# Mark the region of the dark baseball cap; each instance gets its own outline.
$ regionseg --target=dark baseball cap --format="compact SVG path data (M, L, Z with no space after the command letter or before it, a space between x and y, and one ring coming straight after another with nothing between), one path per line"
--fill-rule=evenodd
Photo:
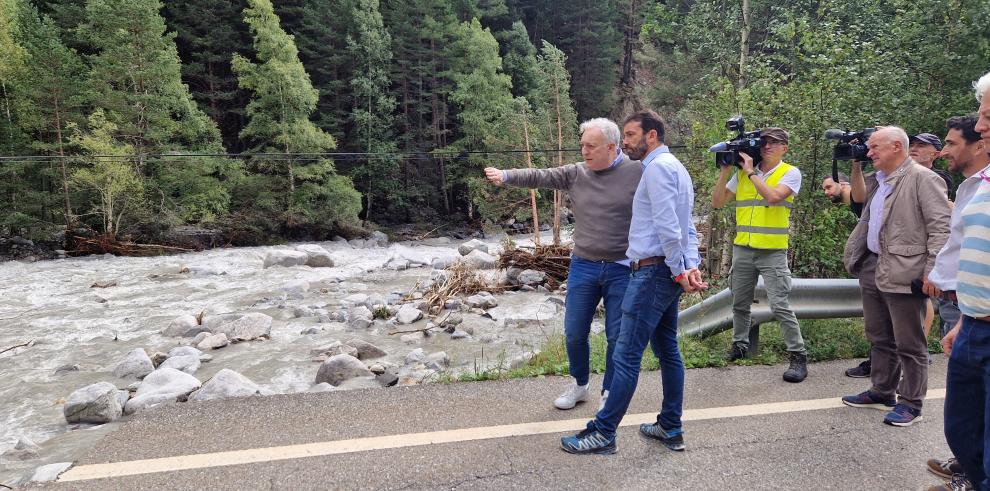
M931 133L921 133L910 137L910 142L918 142L926 144L933 145L937 150L941 150L943 146L942 142L939 137Z

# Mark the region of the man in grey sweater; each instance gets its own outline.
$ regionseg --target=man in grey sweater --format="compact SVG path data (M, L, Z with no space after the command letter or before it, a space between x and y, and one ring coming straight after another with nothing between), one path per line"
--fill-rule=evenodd
M530 188L548 188L569 191L577 223L573 237L574 243L568 279L564 325L570 373L576 380L553 402L558 409L570 409L588 397L590 347L588 338L592 321L599 303L604 300L606 341L606 368L602 390L602 405L608 396L613 370L612 355L619 332L622 314L621 305L629 280L630 270L626 253L633 198L642 174L641 164L626 157L620 150L621 136L618 126L606 118L595 118L581 124L581 152L585 161L553 168L502 170L490 167L485 169L486 178L494 184Z

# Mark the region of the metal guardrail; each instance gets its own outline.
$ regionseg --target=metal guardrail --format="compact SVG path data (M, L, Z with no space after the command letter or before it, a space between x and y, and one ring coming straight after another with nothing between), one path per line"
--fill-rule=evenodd
M789 299L790 306L798 319L815 319L863 317L861 290L857 279L803 279L797 278L792 280L792 288ZM678 324L681 335L685 336L708 337L732 328L732 298L730 289L725 289L699 303L692 306L679 313ZM759 278L751 311L753 328L762 323L774 320L762 278ZM758 346L759 329L750 329L750 348Z

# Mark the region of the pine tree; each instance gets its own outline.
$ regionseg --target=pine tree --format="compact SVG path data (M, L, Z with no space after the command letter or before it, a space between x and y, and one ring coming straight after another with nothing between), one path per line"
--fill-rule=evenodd
M24 49L16 41L19 32L18 23L18 15L21 5L19 0L0 0L0 61L0 116L0 144L0 148L12 155L15 151L15 143L19 138L18 129L14 119L12 106L13 102L12 85L15 78L19 76L23 66Z
M391 127L392 114L396 105L395 100L388 92L391 83L390 74L392 59L391 38L383 23L378 0L356 0L351 16L353 34L347 37L347 52L354 65L354 77L350 80L353 107L350 117L352 128L348 139L352 146L364 152L387 154L395 152L396 148ZM365 203L365 216L370 218L375 210L373 206L376 197L384 201L398 192L397 163L390 157L379 158L371 157L364 164L353 169L351 174L358 183L364 185Z
M253 36L257 64L235 53L233 66L241 87L252 92L251 101L247 107L248 122L240 135L255 153L319 153L336 148L333 137L316 126L309 118L315 108L318 97L301 62L293 38L284 32L269 0L249 0L249 7L243 14ZM263 200L270 211L284 211L282 218L289 229L318 222L327 225L354 221L360 208L360 197L347 179L335 174L332 162L325 159L297 168L291 159L273 160L263 158L256 159L257 171L276 176L268 191L262 185L258 191L268 194Z
M148 154L183 152L218 152L222 150L218 128L195 104L186 86L181 82L180 67L173 34L167 34L164 21L160 14L161 5L158 0L88 0L86 7L86 22L79 31L97 52L91 56L90 84L96 91L94 106L103 110L107 119L115 128L115 138L131 147L138 155L136 162L138 173L155 181L150 185L162 193L155 219L166 226L188 221L208 220L225 212L230 199L220 180L237 169L228 161L212 158L184 159L180 161L146 158Z
M237 86L237 78L231 67L231 53L249 54L251 41L247 27L241 20L241 12L246 6L245 0L173 0L166 3L163 13L169 29L175 30L177 51L182 62L182 81L188 85L192 96L202 110L213 120L220 130L224 147L232 153L244 150L238 136L245 123L244 109L248 101L248 94Z
M509 30L495 32L495 37L499 41L505 72L511 76L514 96L531 98L537 87L537 70L536 50L530 41L526 28L521 21L515 21Z

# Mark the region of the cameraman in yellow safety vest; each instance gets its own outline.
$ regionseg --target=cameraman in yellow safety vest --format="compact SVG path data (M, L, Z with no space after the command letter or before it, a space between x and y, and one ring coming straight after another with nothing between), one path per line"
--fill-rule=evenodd
M758 277L763 277L771 309L779 323L791 364L782 376L785 381L797 383L803 381L807 375L805 347L797 319L790 307L788 299L791 288L791 275L787 261L790 212L801 185L801 174L798 168L781 160L788 149L789 135L784 129L771 127L761 130L760 163L755 168L752 157L740 151L741 162L738 170L728 165L722 167L712 195L712 206L717 209L735 199L736 215L736 233L734 242L730 286L733 298L733 341L727 360L732 361L746 357L751 323L751 309Z

